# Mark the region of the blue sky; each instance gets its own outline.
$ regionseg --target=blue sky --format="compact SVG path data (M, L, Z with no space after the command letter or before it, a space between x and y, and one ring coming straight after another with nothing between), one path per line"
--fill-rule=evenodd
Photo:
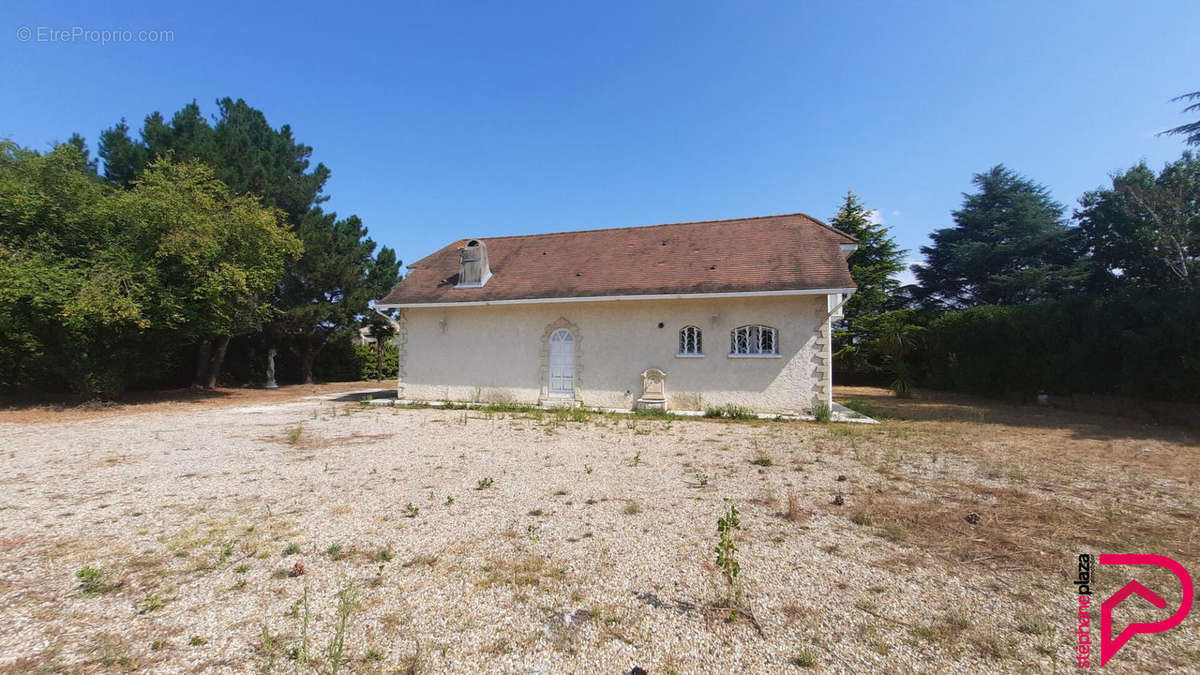
M849 187L879 214L913 256L930 230L948 225L972 174L1001 162L1046 185L1068 206L1114 171L1144 159L1156 166L1180 154L1181 141L1154 133L1186 120L1170 97L1200 88L1200 2L918 3L491 3L486 5L317 3L169 3L123 8L92 2L10 2L3 12L0 51L6 83L0 90L0 135L40 149L77 131L94 143L99 131L125 116L135 128L154 109L169 114L195 98L210 115L219 96L241 97L265 112L273 125L287 124L334 173L327 187L333 210L361 215L376 239L412 262L456 238L724 218L801 211L828 219ZM163 43L48 42L18 39L19 28L173 30L174 40Z

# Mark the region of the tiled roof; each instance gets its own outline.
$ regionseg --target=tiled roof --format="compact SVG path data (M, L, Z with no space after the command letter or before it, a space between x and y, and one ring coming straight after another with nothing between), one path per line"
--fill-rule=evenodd
M456 241L410 266L411 271L379 304L390 306L421 304L585 297L830 289L854 287L841 245L856 243L854 239L803 213L736 219L478 239L486 244L492 277L483 287L456 288L459 266L458 250L470 239Z

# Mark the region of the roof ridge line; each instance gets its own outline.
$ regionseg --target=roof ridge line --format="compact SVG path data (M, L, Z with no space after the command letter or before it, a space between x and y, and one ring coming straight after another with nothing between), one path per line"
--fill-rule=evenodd
M827 225L821 221L804 212L794 212L754 216L704 220L696 221L684 221L654 224L650 225L633 225L609 227L601 227L578 230L570 230L533 234L504 235L489 237L472 237L459 239L482 239L487 240L536 237L612 231L625 230L638 230L665 227L757 220L774 218L798 216L806 218L821 226L825 227L845 236L849 236Z
M432 252L426 256L408 265L406 269L417 269L422 262L446 249L452 248L462 242L474 239L486 241L572 235L591 233L628 231L681 226L749 221L791 217L800 217L849 240L857 243L857 239L804 212L793 212L757 216L664 223L659 224L592 228L580 230L570 230L533 234L522 234L485 237L462 237Z
M803 215L817 224L835 233L845 237L858 244L859 240L855 237L833 226L828 224L822 220L814 217L804 212Z

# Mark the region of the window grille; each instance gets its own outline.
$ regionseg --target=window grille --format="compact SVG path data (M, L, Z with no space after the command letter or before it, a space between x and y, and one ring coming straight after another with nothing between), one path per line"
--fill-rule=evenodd
M778 348L776 330L770 327L758 325L749 325L736 328L731 331L731 348L730 353L734 355L778 355Z
M679 354L688 355L702 355L702 331L696 326L690 325L682 328L679 333Z

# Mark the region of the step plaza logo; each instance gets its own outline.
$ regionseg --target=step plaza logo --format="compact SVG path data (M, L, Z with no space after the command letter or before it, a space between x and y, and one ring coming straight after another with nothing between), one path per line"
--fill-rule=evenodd
M1151 634L1167 631L1179 625L1189 613L1193 605L1194 591L1190 575L1178 562L1165 556L1148 554L1100 554L1097 559L1100 565L1154 566L1163 568L1173 573L1181 584L1182 594L1181 604L1170 617L1160 621L1131 623L1113 639L1112 634L1112 614L1114 609L1132 595L1138 596L1160 609L1167 608L1167 602L1136 579L1132 579L1113 595L1101 603L1100 650L1100 665L1104 666L1137 633ZM1074 653L1079 668L1090 668L1094 654L1092 647L1090 628L1092 603L1091 598L1095 556L1081 553L1078 557L1078 576L1076 582L1078 601L1077 646Z

